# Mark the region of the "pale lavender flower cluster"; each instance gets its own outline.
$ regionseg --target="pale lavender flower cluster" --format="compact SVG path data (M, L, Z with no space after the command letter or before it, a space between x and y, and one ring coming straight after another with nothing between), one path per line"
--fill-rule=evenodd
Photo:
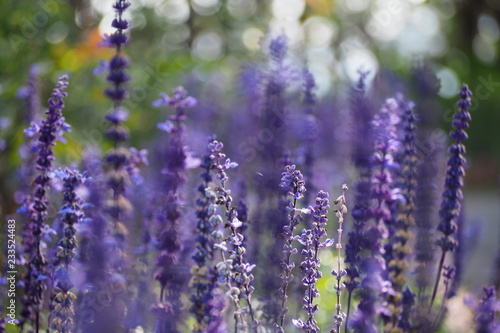
M315 298L319 297L319 291L316 286L317 281L323 276L319 269L321 265L318 255L319 249L328 247L333 245L333 239L322 240L326 235L326 228L328 220L327 216L329 207L329 193L321 191L317 194L315 205L312 209L312 219L313 229L303 229L300 235L295 237L305 248L301 252L305 258L300 267L304 275L302 282L306 287L302 308L306 311L308 317L306 321L299 320L293 320L294 325L308 332L318 332L319 328L315 319L315 314L318 310L318 305L313 303Z
M306 190L302 173L296 169L296 165L287 165L282 173L280 186L284 189L292 200L286 205L288 224L283 227L283 234L284 243L283 248L282 271L279 276L282 285L278 291L278 296L280 300L280 305L279 322L274 324L276 332L283 332L283 328L285 317L288 311L286 306L288 285L294 278L292 271L296 264L291 261L291 255L299 252L292 244L294 237L293 233L295 228L304 219L297 209L297 201L303 197Z
M215 254L215 243L218 237L217 232L219 226L222 222L222 218L217 213L217 207L215 203L216 195L209 185L213 179L211 172L213 161L211 150L207 148L207 153L205 154L200 166L204 170L200 176L204 182L198 186L199 197L196 201L196 214L197 220L195 234L195 250L192 258L195 263L192 269L192 276L190 284L193 290L190 300L191 304L190 311L195 315L196 323L194 330L196 332L204 332L208 330L216 305L215 297L217 286L217 273L211 264ZM213 144L214 138L209 139L209 145Z
M343 232L344 216L348 212L346 204L346 192L348 188L346 184L343 184L342 189L342 195L337 198L334 202L339 208L334 210L338 219L338 227L337 232L338 238L336 243L337 255L337 270L332 270L331 274L336 277L337 282L335 286L336 296L336 305L334 318L335 320L335 329L331 331L334 333L340 333L341 327L343 323L347 318L347 313L342 312L341 299L341 293L344 288L345 290L345 285L341 283L342 278L347 275L347 271L341 267L342 255ZM350 293L347 297L351 297Z

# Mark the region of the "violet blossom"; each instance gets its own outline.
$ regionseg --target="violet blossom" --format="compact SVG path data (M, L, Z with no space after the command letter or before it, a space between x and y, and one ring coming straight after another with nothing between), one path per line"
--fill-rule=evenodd
M458 110L455 114L452 124L453 128L449 135L456 141L450 147L448 151L451 155L448 160L445 183L445 188L442 197L442 201L439 213L440 219L438 230L444 235L437 241L437 245L441 248L442 252L438 267L438 271L430 303L432 307L435 299L445 258L447 252L454 251L457 245L454 235L457 230L457 220L460 214L463 198L463 194L462 190L464 185L465 167L466 161L463 155L465 154L465 147L462 142L468 138L466 131L472 118L468 110L471 105L471 98L472 94L467 85L465 83L459 92L460 100L457 102Z
M315 319L315 314L318 310L318 305L314 303L314 299L320 296L319 291L316 286L317 281L323 276L319 269L321 265L318 255L319 249L332 246L334 242L332 239L321 240L327 236L325 227L327 226L328 220L327 216L329 207L329 193L321 191L317 194L315 205L312 209L312 219L313 229L304 229L300 235L295 237L305 248L301 251L304 258L300 266L305 276L301 281L306 288L302 304L302 309L306 311L307 315L307 320L293 320L294 325L302 329L307 332L318 332L319 328Z
M384 258L384 244L389 236L388 222L393 220L390 205L400 197L399 189L394 188L392 172L397 166L394 160L394 156L400 147L400 143L397 139L396 125L400 120L398 113L398 105L395 99L388 99L376 115L373 121L375 140L375 152L372 158L373 173L371 197L375 200L375 205L369 213L372 218L372 223L366 225L363 234L368 256L364 258L360 266L364 276L360 286L361 288L359 294L361 298L355 318L352 323L355 332L377 332L376 323L376 317L379 311L379 294L392 293L392 288L389 281L384 280L384 273L387 267Z
M68 76L62 75L59 80L48 101L49 107L46 113L47 117L39 127L36 167L38 173L34 182L34 190L28 210L30 214L30 222L27 227L30 232L26 233L24 255L27 270L23 280L25 294L22 300L24 306L21 314L22 318L21 327L27 322L32 322L35 329L39 330L40 320L40 314L46 280L49 274L48 263L42 248L47 236L47 232L50 227L46 224L49 204L46 192L49 188L50 182L49 174L52 169L52 163L54 159L53 147L56 141L69 126L65 122L62 112L64 105L64 99L67 95L66 91L68 84Z
M83 214L81 209L82 201L76 192L77 188L83 183L84 177L77 171L67 169L63 171L64 190L63 195L63 204L62 208L59 212L65 225L64 230L64 236L58 243L58 247L57 258L59 263L55 271L55 295L53 299L54 307L51 316L51 328L57 332L66 333L74 332L74 303L77 297L71 290L74 286L71 277L72 261L76 254L77 243L76 234L77 230L74 226L83 220Z
M284 333L284 327L285 317L288 310L286 303L288 298L287 293L288 286L294 277L292 273L295 263L291 261L291 255L299 252L293 245L294 236L293 234L295 227L304 219L297 208L297 201L303 198L306 190L305 184L302 173L297 169L295 165L287 165L282 173L281 181L280 185L291 199L286 206L288 224L283 227L283 236L284 242L283 246L282 272L278 275L281 281L281 285L278 291L278 295L280 303L279 321L274 324L275 332L280 333Z
M178 256L183 247L179 238L179 226L182 216L183 199L180 190L185 181L186 158L185 145L185 109L196 105L196 99L189 96L184 88L178 86L173 92L172 98L162 93L161 99L152 103L157 107L164 105L173 106L175 114L170 115L165 123L158 124L158 128L168 133L168 142L161 154L162 181L156 192L155 202L158 207L155 215L155 219L158 226L158 235L156 245L158 253L156 259L157 272L154 278L159 282L161 287L159 300L160 304L156 312L158 313L155 332L178 332L177 324L182 317L180 312L181 306L181 293L183 285L183 279L178 262Z

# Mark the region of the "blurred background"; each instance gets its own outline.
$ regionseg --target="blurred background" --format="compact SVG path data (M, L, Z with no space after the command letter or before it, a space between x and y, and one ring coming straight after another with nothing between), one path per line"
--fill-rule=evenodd
M348 86L357 79L359 70L369 71L368 84L382 91L398 89L417 101L417 112L431 114L432 122L446 132L450 129L459 87L466 81L473 92L472 123L469 133L466 207L467 235L476 241L468 256L465 282L475 291L494 274L492 263L497 254L500 236L498 194L500 149L500 1L494 0L239 0L134 0L127 14L132 23L130 42L125 51L131 60L129 98L125 105L132 113L127 125L131 131L131 144L142 148L152 141L157 122L165 119L165 114L150 106L161 91L170 91L179 84L187 86L191 95L198 98L200 107L191 117L192 126L211 117L214 133L228 125L219 119L232 112L231 103L243 69L253 63L265 63L267 38L282 33L288 37L291 61L307 64L317 81L319 100L332 102L339 111L346 108ZM77 159L88 144L100 144L105 151L109 143L102 137L106 127L103 117L111 105L102 93L107 84L102 76L93 74L101 59L109 59L114 51L97 46L103 35L112 32L110 24L114 16L112 1L39 0L35 1L3 0L0 5L0 205L2 216L14 213L17 207L13 195L18 181L14 176L19 160L18 149L23 140L24 104L16 95L26 81L31 65L37 64L40 74L41 101L43 107L58 76L66 72L70 77L65 116L74 129L67 136L67 145L57 145L58 160L63 164ZM379 87L389 81L390 88ZM388 96L375 97L380 102Z
M127 14L132 21L131 42L125 50L133 61L129 105L134 117L130 123L133 140L143 141L158 118L150 103L162 91L169 91L177 85L193 81L200 99L207 90L230 91L243 64L263 60L262 41L265 36L283 33L288 36L291 53L310 68L316 78L319 98L343 89L347 83L357 78L359 70L370 71L369 81L384 71L404 82L409 82L416 64L428 65L440 80L436 110L437 122L448 131L456 94L461 83L468 82L474 94L473 123L470 131L469 154L473 162L468 178L471 184L496 188L498 164L500 159L500 114L498 110L500 103L499 26L500 2L495 0L438 0L432 1L410 0L336 0L140 0L135 2ZM75 127L68 143L76 154L87 141L92 141L92 129L98 128L108 105L102 93L105 82L102 78L92 74L100 59L108 59L113 51L97 46L103 34L111 32L110 23L114 17L110 1L81 1L59 0L20 1L4 0L0 17L0 107L2 118L0 125L1 151L12 162L15 157L16 145L21 138L22 102L15 98L17 90L25 84L30 64L38 64L42 80L42 100L46 100L55 78L63 72L72 76L69 95L67 118L70 123L87 125ZM4 170L15 164L9 163Z

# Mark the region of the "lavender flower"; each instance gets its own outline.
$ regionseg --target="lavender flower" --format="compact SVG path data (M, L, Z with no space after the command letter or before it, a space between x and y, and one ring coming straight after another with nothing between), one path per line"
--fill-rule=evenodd
M128 38L124 31L128 28L129 24L127 20L123 18L123 14L130 4L127 0L117 0L113 6L116 11L116 16L111 25L117 30L111 35L105 37L104 43L105 45L116 49L116 54L109 63L109 69L110 71L106 79L113 84L113 88L106 89L105 94L109 98L115 103L115 112L122 101L126 98L126 91L123 86L130 78L124 69L128 66L128 61L126 57L121 54L122 48L127 42ZM115 133L115 139L123 138L122 134Z
M274 192L275 188L275 180L280 167L279 159L282 157L285 149L285 144L286 124L285 120L286 106L284 93L289 84L290 78L290 70L284 63L287 52L287 39L283 34L271 40L269 47L269 51L271 60L270 69L267 75L264 90L264 97L261 114L261 128L269 132L272 138L265 146L261 155L261 164L271 168L270 172L266 173L263 178L265 190L269 194Z
M346 201L345 195L347 190L347 185L344 184L342 187L343 192L341 196L335 200L334 199L334 204L339 206L339 208L334 210L339 220L339 226L337 230L338 234L338 238L336 246L337 252L337 271L332 270L332 274L336 277L337 283L335 287L336 293L336 312L334 317L335 321L335 330L332 330L333 332L340 333L340 329L345 318L346 314L341 312L341 305L340 298L342 289L344 289L341 283L342 277L348 273L345 270L341 269L341 261L342 239L344 216L347 212Z
M496 315L500 308L500 302L497 298L496 293L494 286L487 287L483 287L484 295L478 305L476 309L477 315L475 319L476 323L476 333L484 333L497 332L500 326L500 323L495 321Z
M407 286L402 294L401 306L402 310L399 319L399 323L398 325L404 333L410 331L411 327L410 319L414 305L415 305L415 300L416 294L411 291Z
M227 221L225 225L230 231L230 235L224 238L222 242L214 245L222 250L222 261L217 264L219 271L219 281L223 282L228 286L230 298L235 306L235 333L239 330L246 332L247 328L243 316L243 312L240 303L241 298L245 299L248 306L248 312L251 318L253 331L257 333L257 328L259 323L255 316L252 305L251 298L254 288L251 284L254 278L251 272L255 266L248 263L243 256L246 250L243 244L244 236L240 232L240 228L244 225L238 218L238 214L237 207L232 206L232 202L231 191L225 187L228 180L226 172L228 169L237 167L237 163L230 161L222 151L223 143L216 141L209 142L209 149L212 162L211 169L216 172L215 176L220 182L220 186L216 187L215 191L217 195L217 203L225 208L225 213ZM226 258L225 252L229 253L229 258ZM227 248L227 244L231 245L232 249Z
M104 158L107 164L107 183L111 192L106 203L105 211L113 222L112 234L113 244L112 268L115 274L113 283L115 283L119 290L125 291L125 277L129 261L127 250L128 229L124 223L125 217L132 210L132 206L125 194L127 185L130 181L129 166L133 163L130 156L131 151L121 146L129 135L128 130L122 125L129 115L120 105L127 96L125 84L130 79L125 70L128 65L128 60L121 52L128 39L124 31L128 28L128 21L123 18L123 13L131 4L125 0L117 0L113 6L116 12L116 16L111 25L117 30L112 35L106 36L103 44L115 49L116 53L108 64L109 72L107 79L113 86L105 90L105 94L113 103L113 110L106 115L106 119L111 123L111 127L107 130L106 134L113 144L113 148L105 154ZM125 315L126 308L122 307L115 309L120 322ZM118 301L118 297L115 293L112 297L112 303Z
M275 332L282 333L285 317L288 310L286 306L288 285L293 279L292 271L296 264L290 260L292 254L299 252L292 244L294 237L293 232L295 228L303 219L302 215L297 211L297 201L303 197L306 190L302 173L296 169L295 165L287 165L282 175L280 186L287 191L288 196L293 199L287 204L287 213L288 225L283 226L283 236L284 240L282 266L283 270L280 274L281 286L278 292L278 296L281 302L279 317L279 322L275 323Z
M315 205L312 211L313 216L312 218L313 228L303 230L300 236L295 237L305 248L301 251L305 257L300 266L305 276L301 281L306 287L305 293L303 299L303 308L307 313L308 317L305 322L299 319L293 321L294 325L302 329L307 332L318 332L319 328L315 319L315 314L318 309L318 305L313 303L315 298L320 296L319 291L316 287L316 282L323 276L319 270L321 265L318 256L319 249L333 245L333 239L327 239L322 242L322 238L326 236L326 226L328 221L327 216L329 207L328 193L320 191L317 196Z
M58 82L48 102L50 108L46 111L47 119L43 121L39 129L38 145L36 167L39 173L34 182L35 186L29 210L31 220L28 226L30 233L26 233L27 239L23 240L26 247L24 251L27 269L24 280L25 295L22 300L24 307L21 314L23 318L21 326L31 320L37 332L39 329L39 320L45 281L48 276L48 264L42 249L42 245L47 228L46 222L47 218L48 199L46 195L50 181L49 174L54 159L53 148L56 140L68 126L65 122L61 112L64 107L64 98L68 95L65 91L68 85L66 75L60 77Z
M318 135L318 120L314 113L317 102L317 99L314 93L314 89L316 88L316 84L313 74L306 69L303 71L304 89L304 94L302 102L304 115L302 119L303 123L302 143L300 150L303 155L303 162L304 178L312 180L313 178L313 171L315 155L314 153L316 140ZM308 206L309 200L309 192L315 189L309 188L311 189L304 194L304 204Z
M285 144L288 126L286 117L287 107L285 92L293 77L293 70L286 64L287 46L287 38L283 35L271 39L268 47L269 63L266 70L262 75L262 94L258 127L255 133L261 137L258 142L257 164L260 169L260 175L256 180L256 185L260 190L260 198L254 219L255 223L254 234L260 235L272 226L272 232L275 237L282 232L283 226L287 223L285 214L280 211L283 207L276 197L276 180L281 173L283 166L281 159L285 153ZM257 279L263 282L263 294L267 296L266 313L269 317L268 323L273 324L279 315L280 307L277 303L278 301L273 295L279 287L279 281L275 279L268 279L257 271ZM256 256L262 260L263 265L275 271L275 275L279 274L280 269L279 264L281 259L279 255L282 247L281 240L273 240L269 250L259 246ZM278 211L275 207L280 207Z
M21 215L22 241L22 248L29 252L33 251L34 241L30 224L31 217L35 214L31 200L31 194L34 193L34 182L36 171L36 163L38 146L34 136L39 133L39 127L37 124L40 110L39 93L39 75L38 66L32 65L30 69L27 85L21 88L17 91L17 97L25 100L25 123L30 125L29 129L33 129L32 133L28 130L31 135L26 135L23 143L19 148L19 155L21 159L19 174L18 174L20 186L19 191L15 194L16 200L20 205L17 211ZM31 304L27 304L21 311L21 328L31 316ZM23 254L20 252L20 262L25 265ZM29 286L30 281L25 280ZM26 274L25 278L30 279Z
M402 112L403 121L402 158L400 172L400 183L401 193L404 197L404 201L401 205L401 211L394 224L394 232L391 236L389 241L385 247L386 253L385 257L388 264L387 270L389 279L392 285L393 293L385 295L389 305L390 313L385 319L386 323L385 330L389 332L398 332L403 328L399 326L400 315L403 311L403 292L406 282L406 278L405 273L409 266L407 256L411 251L408 243L412 236L409 228L414 225L415 196L416 180L417 152L415 142L415 134L416 130L414 113L412 112L413 103L404 101L401 96L399 99L399 107Z
M120 309L119 303L114 296L121 291L112 282L112 277L110 273L111 260L110 255L114 241L108 231L108 223L103 214L104 207L105 179L102 168L102 163L99 152L94 149L88 149L84 152L83 164L88 174L85 184L88 194L84 208L84 214L86 218L82 221L82 227L79 257L80 264L85 274L84 278L83 293L80 298L81 302L78 310L79 314L78 328L86 332L109 332L118 331L121 326L122 315L116 310Z
M394 163L394 154L398 151L400 144L397 138L396 125L400 120L398 114L398 106L396 100L388 99L374 118L373 122L375 137L375 151L372 161L374 168L372 179L373 186L371 196L376 202L376 206L370 210L370 215L373 219L373 223L365 226L364 234L364 242L369 253L368 257L363 260L361 266L364 276L362 281L360 294L361 300L358 306L358 313L352 325L356 332L376 332L375 317L377 310L379 293L392 293L390 282L382 278L387 266L383 257L384 251L384 240L389 237L388 223L393 219L390 205L399 198L399 190L394 187L391 170L398 166Z
M222 222L222 218L217 213L216 194L210 185L213 179L210 170L212 169L214 156L212 153L215 140L214 138L210 138L207 151L200 166L205 170L200 176L204 182L197 188L200 195L196 202L197 207L196 214L198 220L196 225L195 248L195 252L192 257L195 263L192 268L192 277L190 284L193 289L193 293L190 298L192 304L190 311L195 315L196 323L193 331L199 333L207 331L213 314L216 303L214 300L215 291L217 287L217 271L213 269L212 262L215 252L215 243L223 237L217 229Z
M238 81L238 85L245 98L245 103L246 111L250 114L258 113L261 107L262 91L261 85L262 77L259 67L256 63L250 63L243 66L239 75Z
M70 291L74 286L73 282L71 281L70 274L73 259L76 254L77 241L75 236L76 232L75 224L81 222L83 215L81 211L82 202L76 191L77 187L83 182L83 176L77 171L72 171L67 168L64 172L64 179L63 206L59 213L63 215L62 221L65 223L64 233L64 237L59 241L57 257L59 264L55 271L56 287L56 293L53 300L54 304L54 308L51 315L52 319L51 326L56 332L67 333L73 332L74 324L74 303L76 299L76 295Z
M209 333L224 333L228 332L227 326L224 319L223 312L226 306L226 296L220 288L214 288L212 295L212 299L208 303L208 304L212 310L210 317L211 319L208 325L206 332Z
M88 176L84 185L88 193L85 206L83 207L85 218L81 223L80 240L80 250L77 257L81 268L83 272L83 280L85 283L83 287L84 293L77 296L82 302L78 309L80 313L77 324L79 329L83 331L106 331L115 329L113 317L109 316L109 308L96 308L96 302L98 295L104 291L109 279L108 273L109 261L109 238L107 235L107 222L102 214L103 204L104 181L103 177L102 162L100 158L100 152L94 148L89 148L84 151L83 156L83 164Z
M370 157L373 153L373 148L369 143L373 142L373 129L371 125L372 115L372 109L366 94L366 77L369 73L361 73L360 77L357 83L351 90L350 107L355 118L357 127L355 128L352 157L353 163L358 173L359 181L355 184L354 201L354 205L351 212L354 222L353 229L348 234L345 252L346 273L348 280L343 282L348 292L347 306L345 323L346 331L348 326L353 291L358 288L359 284L361 258L360 254L365 247L364 242L363 230L365 225L369 219L370 198L366 194L371 192L371 168Z
M441 219L437 229L444 235L436 242L442 251L441 258L439 262L438 271L430 303L430 307L434 303L445 258L447 252L453 251L457 245L453 236L457 230L456 221L460 214L463 195L462 191L465 172L464 168L466 161L463 155L465 152L465 147L462 142L468 138L467 134L465 131L469 126L471 118L470 114L468 110L471 105L471 98L472 94L467 85L464 84L459 93L460 99L457 103L459 110L455 114L452 124L453 128L449 135L456 141L450 147L448 151L452 156L448 159L445 184L439 215Z
M180 274L181 270L178 264L178 255L182 248L179 236L179 223L182 216L181 208L183 201L179 188L185 181L186 156L185 147L185 108L194 106L197 102L194 98L189 96L184 88L178 86L173 93L173 98L163 93L161 99L153 102L154 106L170 105L174 108L175 114L171 115L165 123L158 124L159 128L169 133L169 139L165 149L160 154L162 158L162 181L156 196L158 211L156 215L156 221L159 227L157 246L158 254L156 258L157 273L155 279L159 281L161 287L159 300L162 311L158 311L157 323L155 332L177 332L177 324L182 317L180 312L181 306L180 300L183 282L183 278Z

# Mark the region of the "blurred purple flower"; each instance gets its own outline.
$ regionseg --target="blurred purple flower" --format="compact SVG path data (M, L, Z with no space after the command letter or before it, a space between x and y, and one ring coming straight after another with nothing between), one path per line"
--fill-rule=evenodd
M371 197L376 203L369 213L373 220L372 224L366 224L363 233L364 238L363 242L368 252L368 256L364 258L360 266L363 273L363 279L361 283L360 298L361 298L356 316L352 323L355 332L375 332L377 316L379 311L379 294L393 294L391 282L384 280L385 272L387 268L384 256L384 242L391 233L390 229L394 219L390 206L395 201L400 199L399 191L393 182L392 173L397 166L394 162L394 157L401 145L398 139L396 125L400 120L398 113L399 107L396 99L388 99L375 116L373 122L375 151L372 158L372 165L373 169Z
M371 121L373 117L371 104L367 97L366 82L367 72L360 74L359 81L351 88L350 95L350 108L356 120L354 131L352 155L351 158L358 174L358 180L355 186L354 194L355 196L351 215L354 221L354 225L352 229L348 234L345 253L346 273L348 280L343 282L347 290L348 295L345 325L348 327L353 291L359 287L359 283L361 258L360 254L365 247L365 241L363 233L366 224L370 217L370 197L366 194L371 192L371 178L372 172L370 158L373 154L373 129L371 125Z
M165 103L152 103L156 107L165 105L174 107L174 112L165 123L159 123L158 128L168 133L168 143L162 148L159 155L161 167L161 181L157 189L157 197L155 201L156 206L157 238L156 274L155 279L159 282L161 287L158 308L158 313L155 332L178 332L178 323L183 319L180 311L181 305L181 292L185 286L185 280L182 276L178 258L183 248L179 233L179 227L182 216L183 197L180 187L184 184L185 180L187 154L185 144L185 119L184 108L190 106L187 100L196 101L193 97L189 97L185 88L179 87L174 90L172 99L163 94Z

